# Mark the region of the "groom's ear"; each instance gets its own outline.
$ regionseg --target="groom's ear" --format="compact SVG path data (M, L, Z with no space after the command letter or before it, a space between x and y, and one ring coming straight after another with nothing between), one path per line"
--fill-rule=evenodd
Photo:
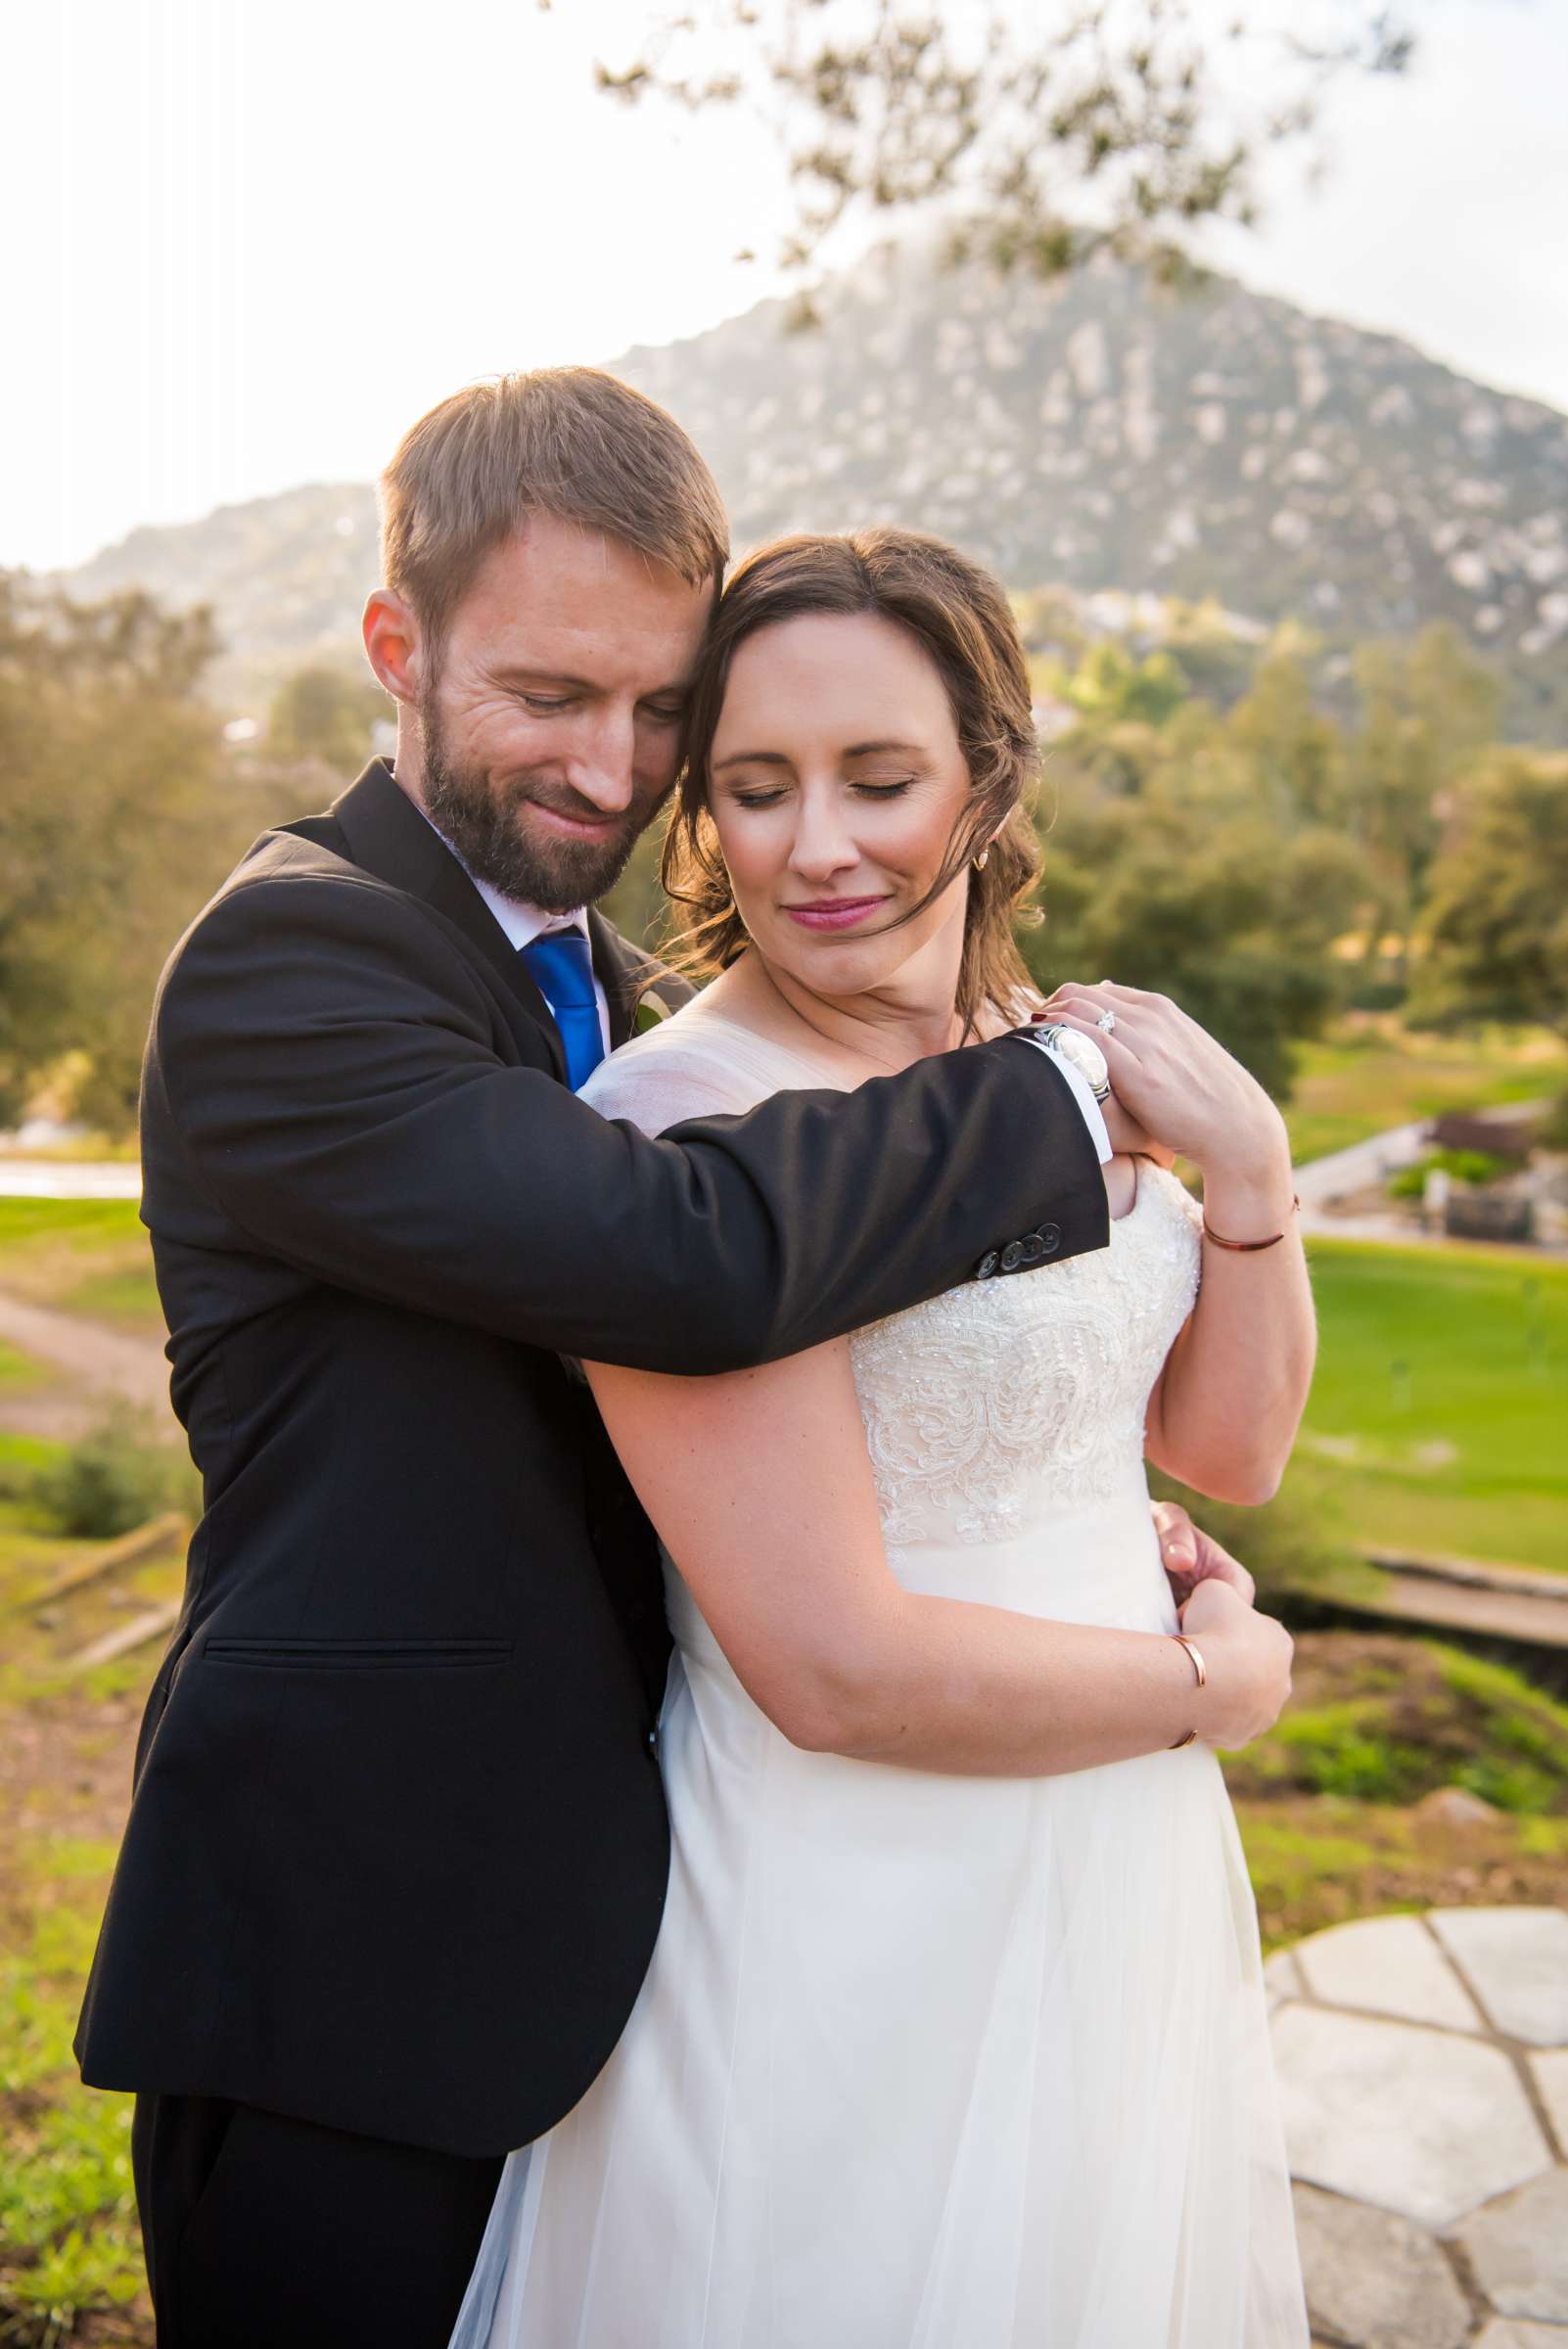
M403 597L392 589L378 588L368 597L362 620L362 635L367 658L381 685L400 704L416 703L420 684L421 632L416 615Z

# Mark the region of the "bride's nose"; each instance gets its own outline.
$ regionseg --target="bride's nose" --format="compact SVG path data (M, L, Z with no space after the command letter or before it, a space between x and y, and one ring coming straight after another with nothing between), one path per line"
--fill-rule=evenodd
M808 785L797 797L797 818L790 859L793 868L804 877L820 883L859 862L860 852L853 834L842 793L836 788L813 788Z

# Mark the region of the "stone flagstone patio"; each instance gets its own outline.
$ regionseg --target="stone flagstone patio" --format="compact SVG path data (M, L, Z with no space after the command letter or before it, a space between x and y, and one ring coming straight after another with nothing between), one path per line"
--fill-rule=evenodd
M1267 1960L1275 2057L1314 2340L1338 2349L1568 2349L1568 1909L1477 1907L1360 1920L1321 1932Z

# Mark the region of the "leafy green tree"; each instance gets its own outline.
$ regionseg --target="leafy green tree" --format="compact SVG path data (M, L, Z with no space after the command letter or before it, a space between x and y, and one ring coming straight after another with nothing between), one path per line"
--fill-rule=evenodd
M952 253L1059 276L1103 251L1151 259L1168 276L1183 272L1185 232L1208 216L1251 223L1257 211L1261 163L1273 148L1311 135L1330 82L1347 69L1398 73L1410 57L1410 35L1383 0L1332 0L1311 33L1281 11L1241 4L1222 22L1191 0L1049 0L1026 10L942 11L918 0L719 0L712 7L660 17L626 61L597 66L599 87L627 102L654 96L689 110L740 103L776 134L796 195L796 214L782 257L802 285L835 231L855 215L908 219L934 209L966 224L948 233Z
M1262 814L1196 812L1164 791L1137 799L1111 800L1065 815L1047 839L1042 928L1022 934L1025 956L1042 987L1106 978L1167 993L1216 1035L1277 1099L1290 1091L1293 1041L1315 1033L1337 1001L1336 976L1325 949L1342 928L1361 884L1356 854L1340 835L1315 829L1287 834Z
M1183 671L1168 652L1161 650L1139 659L1114 640L1106 639L1088 648L1075 670L1060 675L1060 697L1091 721L1113 724L1125 720L1160 727L1187 696L1188 688Z
M1216 599L1206 598L1195 604L1174 597L1166 602L1165 646L1181 669L1189 692L1224 709L1230 707L1247 689L1258 660L1258 648L1228 622Z
M1331 824L1343 820L1346 792L1346 752L1341 730L1315 708L1304 661L1282 648L1272 648L1255 669L1249 687L1228 714L1224 729L1227 748L1246 764L1255 798L1265 801L1284 823Z
M1085 647L1074 667L1044 664L1044 684L1047 695L1074 716L1051 743L1046 779L1052 791L1069 796L1138 795L1167 756L1161 733L1188 701L1186 681L1179 667L1162 650L1142 658L1114 640L1103 639Z
M1498 749L1481 762L1462 793L1442 857L1434 870L1415 1007L1418 1014L1441 1021L1532 1021L1568 1036L1568 757Z
M299 670L280 687L271 702L266 728L266 752L278 764L297 765L315 761L343 780L352 779L371 756L373 727L392 713L392 705L379 686L366 674L317 665Z
M1381 895L1381 920L1369 928L1369 944L1381 927L1407 941L1425 899L1428 875L1441 842L1448 796L1481 750L1495 738L1499 687L1490 671L1450 626L1435 623L1410 641L1365 644L1357 648L1351 664L1361 707L1349 778L1348 823L1367 853L1368 870Z
M219 718L198 690L215 646L206 614L172 615L138 593L84 607L0 575L0 1115L15 1115L39 1073L68 1049L85 1048L91 1068L77 1104L82 1115L114 1130L133 1122L139 1063L154 984L174 937L273 810L237 785L227 769Z

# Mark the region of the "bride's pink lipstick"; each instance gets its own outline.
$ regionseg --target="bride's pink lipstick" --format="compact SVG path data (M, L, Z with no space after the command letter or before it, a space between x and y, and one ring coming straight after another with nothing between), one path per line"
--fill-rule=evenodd
M789 904L781 908L802 926L816 931L834 931L852 927L889 900L886 895L849 899L824 900L808 904Z

